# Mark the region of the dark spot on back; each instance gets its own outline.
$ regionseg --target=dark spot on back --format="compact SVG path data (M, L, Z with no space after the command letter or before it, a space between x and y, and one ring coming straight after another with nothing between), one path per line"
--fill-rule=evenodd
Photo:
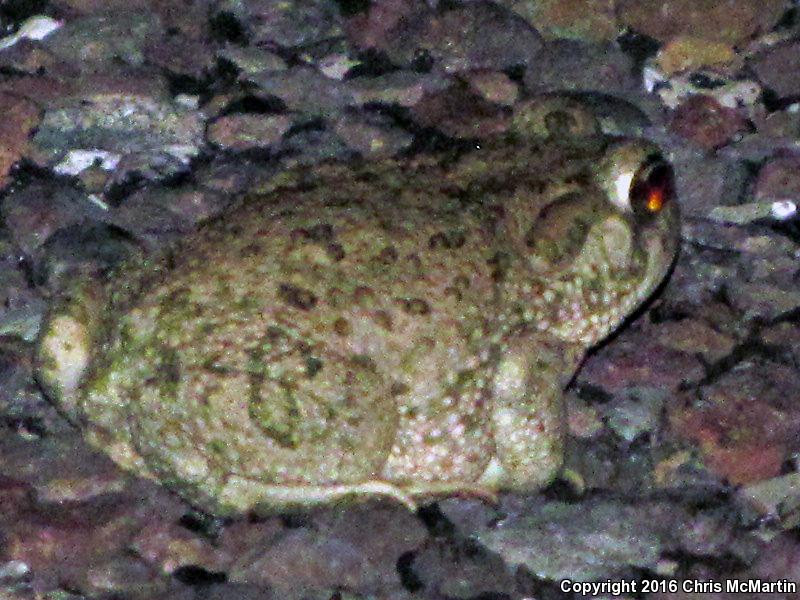
M448 249L455 249L460 248L466 243L466 235L461 231L452 231L447 233L439 232L431 236L429 240L429 249L436 249L443 248Z
M470 286L470 280L465 274L461 274L454 277L453 281L453 285L459 288L464 289L468 289Z
M307 229L303 228L296 228L290 231L289 237L291 242L295 242L309 240L311 239L311 234Z
M353 298L356 304L363 306L367 306L373 303L375 299L375 292L371 288L364 286L358 286L353 293Z
M328 302L332 308L336 308L340 306L347 302L346 294L339 288L334 287L327 290L326 297Z
M384 247L376 257L379 262L386 264L390 264L396 262L398 258L398 252L394 246L389 245L389 246Z
M323 363L320 359L313 357L306 357L306 374L309 379L313 378L321 371L323 367Z
M415 253L407 255L406 259L413 263L415 269L420 270L422 269L422 261L420 257Z
M315 307L317 303L317 297L309 290L288 284L280 284L278 292L279 297L286 303L295 308L303 310L309 310Z
M359 204L359 202L354 200L350 198L339 196L335 196L326 200L324 204L327 207L342 207Z
M386 311L382 310L377 310L373 315L373 319L380 327L386 331L392 331L393 325L393 320L390 314Z
M430 305L424 300L417 298L413 298L411 299L400 299L399 301L405 313L412 315L425 315L430 314L431 310Z
M527 248L533 248L536 244L536 236L535 232L536 228L536 224L535 224L529 228L524 237L524 242Z
M250 243L241 248L239 252L240 257L245 258L257 255L262 253L263 248L260 244L256 243Z
M463 295L460 289L452 286L448 286L444 291L444 295L447 297L453 297L456 301L460 301L463 299Z
M333 227L327 223L320 223L310 228L308 232L311 239L316 242L325 242L330 241L334 238Z
M429 245L429 249L449 248L449 241L443 232L438 232L430 237L428 246Z
M344 337L349 335L352 331L352 327L347 319L341 318L337 318L333 324L333 328L336 334Z
M491 276L494 282L498 282L503 280L510 265L510 256L504 252L498 252L491 257L491 258L487 260L487 264L492 268Z
M326 251L328 255L336 262L340 261L345 258L346 254L343 247L337 243L331 243L327 245Z
M362 183L368 183L378 180L378 175L371 171L367 170L363 170L355 173L355 181Z
M391 384L390 391L391 396L397 396L402 395L410 391L410 387L402 382L395 381Z

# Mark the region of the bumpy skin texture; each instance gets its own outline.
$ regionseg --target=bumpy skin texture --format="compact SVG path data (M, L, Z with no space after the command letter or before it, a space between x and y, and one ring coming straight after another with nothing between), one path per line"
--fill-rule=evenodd
M646 143L589 137L558 142L497 141L458 157L317 166L282 174L272 190L245 198L236 208L188 238L167 258L127 265L108 285L78 283L54 308L41 334L39 378L48 392L94 444L130 471L162 481L202 508L218 514L319 504L346 497L386 494L412 506L420 499L445 494L535 490L550 481L562 464L563 392L587 349L610 332L657 287L675 257L678 235L678 208L670 202L658 214L642 216L626 208L628 174L657 150Z

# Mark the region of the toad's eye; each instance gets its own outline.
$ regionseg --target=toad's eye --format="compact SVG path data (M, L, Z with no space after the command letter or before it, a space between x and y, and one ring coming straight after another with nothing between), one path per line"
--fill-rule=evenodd
M663 209L665 205L674 200L674 174L671 165L658 155L654 155L647 160L634 175L629 190L628 198L632 211L638 216L656 215Z

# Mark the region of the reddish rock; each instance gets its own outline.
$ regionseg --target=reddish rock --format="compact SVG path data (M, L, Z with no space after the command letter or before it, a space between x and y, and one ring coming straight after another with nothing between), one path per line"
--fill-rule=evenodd
M39 106L46 107L51 102L60 100L64 96L75 92L74 81L63 81L50 77L24 76L26 77L13 78L6 81L0 82L0 95L9 94L14 97L24 97Z
M738 134L747 132L749 128L747 119L736 109L724 107L711 97L702 95L691 96L673 112L669 127L673 132L691 141L700 147L711 150L723 146L729 142Z
M29 135L38 124L41 118L40 110L33 102L25 98L5 92L0 92L0 113L3 117L0 121L0 189L8 184L8 175L12 167L27 151Z
M684 382L696 381L703 377L704 371L701 363L695 356L669 348L661 344L649 331L640 328L626 331L614 343L610 344L588 358L578 376L579 383L592 385L614 394L631 387L648 387L675 391Z
M784 365L763 361L754 361L739 366L695 392L683 394L683 401L671 402L669 420L672 430L677 436L691 441L699 447L707 466L721 477L734 484L745 484L776 476L789 452L795 448L800 431L800 406L795 401L800 395L800 378L794 370Z

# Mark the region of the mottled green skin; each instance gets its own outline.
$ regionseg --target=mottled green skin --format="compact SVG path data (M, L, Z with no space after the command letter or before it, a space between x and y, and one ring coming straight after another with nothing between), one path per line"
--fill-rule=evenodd
M587 349L620 323L660 282L676 254L678 210L672 204L658 216L644 221L607 201L608 140L589 138L567 143L494 142L461 157L316 166L283 174L271 189L247 197L238 207L185 240L169 259L127 266L105 289L82 283L54 309L42 334L39 380L92 442L126 468L166 483L194 503L216 513L324 503L346 496L386 494L405 502L438 494L533 490L553 478L562 461L562 391ZM640 159L654 148L635 143L618 160ZM76 349L87 356L76 368L65 357Z

